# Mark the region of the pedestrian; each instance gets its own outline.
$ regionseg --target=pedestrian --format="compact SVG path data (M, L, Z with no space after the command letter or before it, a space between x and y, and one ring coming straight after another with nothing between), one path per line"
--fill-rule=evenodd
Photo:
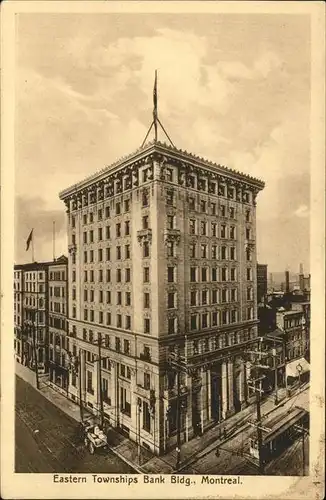
M218 457L220 456L220 451L218 445L215 452L215 456Z
M219 439L223 438L222 437L222 429L220 426L218 430L219 435Z

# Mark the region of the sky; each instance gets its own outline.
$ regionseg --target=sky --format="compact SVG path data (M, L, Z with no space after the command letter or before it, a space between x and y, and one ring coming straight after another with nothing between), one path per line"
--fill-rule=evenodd
M159 117L176 147L265 180L266 188L258 195L257 214L257 249L259 262L268 264L269 272L287 269L296 273L303 262L305 272L309 272L310 156L310 29L308 16L288 14L105 14L44 14L18 14L16 23L15 126L15 263L30 262L31 256L25 249L28 233L34 228L34 258L39 261L52 259L52 221L56 223L56 256L67 252L65 206L58 196L60 191L138 148L142 143L151 122L154 72L158 70L158 105Z

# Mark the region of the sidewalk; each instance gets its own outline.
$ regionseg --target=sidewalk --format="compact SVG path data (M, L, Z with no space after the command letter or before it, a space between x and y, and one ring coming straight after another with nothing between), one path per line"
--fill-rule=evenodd
M214 447L217 443L221 444L234 437L246 427L250 424L248 422L255 419L255 407L250 405L240 412L235 414L223 422L215 425L201 436L197 436L186 443L183 443L181 449L181 465L180 470L191 463L195 457L197 459L206 454L208 447ZM139 473L143 473L170 474L175 472L176 456L176 452L174 448L162 457L156 456L142 449L141 462L140 466L138 463L137 449L137 444L123 436L112 428L109 429L108 438L112 452L132 467ZM79 422L80 420L79 406L64 396L47 385L41 379L40 388L40 392L50 401L68 415ZM295 396L297 392L296 390L288 399L285 393L285 389L281 388L278 392L279 396L279 404L275 406L273 397L269 397L261 403L261 409L262 417L270 413L276 408L283 405L285 401ZM35 374L28 368L16 362L16 374L30 384L35 387Z

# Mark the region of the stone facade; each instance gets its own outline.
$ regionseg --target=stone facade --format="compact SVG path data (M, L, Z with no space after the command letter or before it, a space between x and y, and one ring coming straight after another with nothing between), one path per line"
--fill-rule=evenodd
M242 351L257 340L256 227L256 196L264 185L258 180L154 141L103 171L60 193L60 198L66 203L68 223L69 348L73 362L69 377L69 393L98 415L102 399L105 418L142 445L160 454L175 443L177 422L176 417L177 396L179 396L182 439L189 440L196 432L202 432L213 423L241 410L247 400L246 380L249 373ZM178 345L181 391L177 394L175 366L170 361Z

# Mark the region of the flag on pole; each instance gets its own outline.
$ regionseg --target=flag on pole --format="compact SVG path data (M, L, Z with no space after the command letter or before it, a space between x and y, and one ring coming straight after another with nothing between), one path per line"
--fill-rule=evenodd
M153 115L155 121L157 117L157 69L155 72L155 77L153 93L153 102L154 106Z
M28 251L33 238L33 228L30 233L26 242L26 251Z

